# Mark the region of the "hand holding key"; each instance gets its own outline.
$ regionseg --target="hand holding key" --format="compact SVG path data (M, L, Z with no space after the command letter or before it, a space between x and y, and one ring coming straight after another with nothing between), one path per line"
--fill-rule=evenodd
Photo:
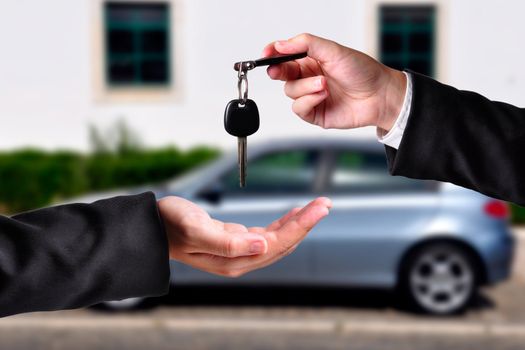
M238 71L238 82L239 98L229 102L226 107L224 117L224 125L227 132L232 135L238 137L238 158L239 170L240 188L245 187L246 181L247 153L247 137L253 134L258 130L260 121L259 114L257 106L253 100L248 99L248 85L247 72L255 67L282 63L306 57L306 52L289 55L279 55L263 58L253 61L242 61L234 64L234 70Z
M406 77L402 72L389 68L363 53L322 38L307 34L302 34L288 40L273 42L266 46L262 56L272 56L278 54L290 54L307 51L308 57L302 60L274 65L268 67L268 74L272 79L286 81L284 89L286 95L294 100L292 110L305 121L322 127L343 129L374 125L386 131L390 130L402 106L406 87Z

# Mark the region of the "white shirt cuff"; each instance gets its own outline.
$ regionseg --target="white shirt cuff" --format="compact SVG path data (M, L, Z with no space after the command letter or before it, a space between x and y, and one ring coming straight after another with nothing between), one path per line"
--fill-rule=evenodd
M385 135L383 135L383 130L377 127L377 135L378 141L393 148L398 149L410 114L413 91L412 82L412 78L410 74L406 72L402 72L407 76L407 88L405 94L403 105L399 114L393 126L389 132Z

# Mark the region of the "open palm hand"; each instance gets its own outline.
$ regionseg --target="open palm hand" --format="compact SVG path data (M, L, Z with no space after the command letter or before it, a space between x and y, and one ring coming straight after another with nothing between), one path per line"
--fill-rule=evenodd
M248 227L235 223L226 223L213 219L201 208L195 204L182 198L173 196L164 198L159 201L159 209L167 231L171 258L205 271L225 276L236 277L248 272L268 265L278 260L293 251L310 230L327 214L331 204L330 200L326 198L318 198L311 202L303 208L294 208L282 217L265 227Z

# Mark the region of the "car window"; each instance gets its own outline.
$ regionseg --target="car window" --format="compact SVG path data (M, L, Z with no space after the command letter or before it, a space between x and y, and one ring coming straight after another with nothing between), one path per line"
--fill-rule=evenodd
M318 152L311 150L293 150L272 153L264 155L248 163L247 172L247 186L241 190L239 187L239 174L237 168L233 169L224 176L222 180L224 190L228 194L263 194L292 193L311 192L315 179L318 160Z
M403 192L409 192L430 191L436 188L435 182L409 179L404 177L396 176L391 176L388 172L386 159L385 155L380 154L352 151L340 151L336 153L334 165L329 185L331 192L337 193L344 192L360 193Z

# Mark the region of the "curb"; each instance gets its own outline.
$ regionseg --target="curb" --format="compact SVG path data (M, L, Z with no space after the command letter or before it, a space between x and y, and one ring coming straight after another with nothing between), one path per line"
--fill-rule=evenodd
M421 335L436 335L461 337L470 336L509 337L525 337L525 324L501 324L448 321L418 321L394 322L329 320L293 320L271 319L250 320L234 318L222 318L208 319L192 318L170 319L140 318L65 318L22 318L0 319L0 331L43 330L77 330L90 331L123 329L128 330L186 331L218 331L222 332L245 331L292 333L355 334Z

